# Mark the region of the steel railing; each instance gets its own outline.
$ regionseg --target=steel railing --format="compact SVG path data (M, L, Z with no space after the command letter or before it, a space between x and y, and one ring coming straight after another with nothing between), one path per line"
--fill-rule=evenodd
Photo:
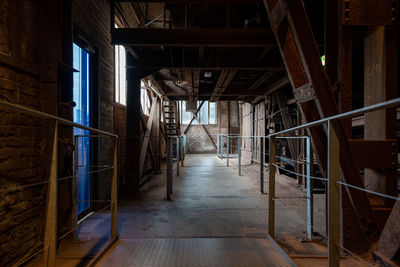
M30 116L55 122L52 124L51 156L49 173L47 181L35 184L46 184L48 187L45 208L45 220L43 248L31 254L26 256L17 263L17 266L22 265L34 257L43 253L44 266L56 266L57 243L66 236L72 234L76 237L76 232L80 224L77 219L77 204L84 200L79 200L77 192L78 171L77 170L80 166L77 165L77 145L78 139L84 136L75 135L75 168L74 175L60 178L58 176L58 141L59 125L69 126L88 131L94 134L90 137L101 138L111 138L113 144L112 161L112 165L100 171L113 169L110 188L111 198L107 206L96 213L102 212L107 208L111 209L110 238L95 257L91 261L88 265L94 265L114 243L118 240L117 223L117 219L118 193L117 189L118 171L118 136L112 133L94 128L82 125L60 117L19 105L3 101L0 101L0 107ZM58 182L74 179L73 221L72 229L60 237L57 236L58 217ZM25 185L20 187L26 189L33 185Z
M275 195L275 180L276 168L282 169L277 162L276 159L281 157L276 155L276 139L283 138L301 138L297 136L286 136L299 130L327 124L328 149L327 150L328 157L327 172L327 177L319 177L311 176L308 167L305 177L307 177L307 189L312 187L310 183L313 179L326 181L328 185L327 195L328 201L327 217L328 216L327 228L328 252L328 260L329 266L340 266L340 260L341 248L360 260L365 263L365 261L349 250L343 247L340 243L340 199L340 190L339 186L350 187L350 188L394 200L400 200L399 197L393 196L359 187L340 181L340 143L336 125L338 120L354 117L378 110L396 107L400 106L400 98L394 99L372 105L355 110L339 114L284 130L265 136L253 136L248 138L260 138L260 191L263 192L263 175L264 165L263 155L269 155L269 162L268 225L268 233L273 239L275 235L275 201L277 198ZM227 166L229 166L229 142L230 136L225 134L218 135L218 144L217 155L223 160L223 138L227 138ZM307 166L311 164L309 151L311 138L307 137ZM263 153L263 139L269 139L269 153ZM307 232L312 231L312 224L307 223ZM307 198L311 200L309 191L307 191ZM299 175L299 173L291 172L294 174ZM307 217L309 220L309 211ZM290 171L284 168L285 171ZM241 154L239 149L239 155Z

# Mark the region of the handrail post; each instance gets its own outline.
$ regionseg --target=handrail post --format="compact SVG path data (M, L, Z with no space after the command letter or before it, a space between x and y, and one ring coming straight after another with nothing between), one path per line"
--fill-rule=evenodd
M113 170L113 174L111 184L111 235L110 239L112 240L118 235L117 226L118 224L117 222L118 200L118 150L119 138L115 138L114 145Z
M73 188L73 206L72 225L73 229L75 229L73 232L73 239L74 241L78 239L78 234L77 230L78 222L78 200L79 180L79 136L74 136L74 167Z
M312 192L310 172L311 164L310 142L310 137L306 137L306 173L307 179L306 184L307 182L307 234L308 240L312 240L312 215L313 217L312 196L313 192Z
M230 153L229 149L230 149L229 143L230 139L228 134L227 137L227 161L226 166L229 167L229 153Z
M220 142L219 137L220 139L220 135L218 133L217 138L217 156L219 157Z
M172 150L173 146L171 137L167 137L167 172L166 191L166 198L167 200L171 200L172 187L171 182L172 184L172 178L173 172L172 168L173 158Z
M238 167L239 165L238 170L238 175L240 176L242 175L241 172L242 174L241 169L241 136L238 136Z
M181 167L184 167L184 160L185 156L184 145L184 137L182 136L179 137L179 142L180 146L179 146L181 153L181 157L180 155L181 161Z
M329 223L328 232L328 257L329 267L338 267L340 264L340 253L338 245L340 241L340 190L338 182L339 180L339 174L340 164L339 160L340 150L340 145L335 126L332 121L329 120L328 123L328 219Z
M263 137L260 136L260 150L259 154L260 168L260 190L261 194L264 194L264 156L263 158L264 154Z
M269 194L268 199L269 197L268 214L268 232L271 237L274 238L275 230L275 196L275 175L276 169L275 165L276 155L276 138L277 137L273 136L269 138L269 190Z
M54 128L51 160L51 164L49 176L49 180L47 197L46 210L46 218L44 238L44 254L45 266L48 266L52 267L56 266L56 258L57 236L57 223L58 205L57 201L58 187L58 127L58 121L54 121Z
M179 137L176 137L176 146L177 162L177 176L180 176L180 170L179 166L180 160L180 152L179 154L180 146Z

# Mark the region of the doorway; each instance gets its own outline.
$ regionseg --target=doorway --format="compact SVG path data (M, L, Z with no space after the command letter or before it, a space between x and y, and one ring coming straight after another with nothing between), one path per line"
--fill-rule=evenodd
M91 126L91 101L92 93L91 72L92 68L91 63L91 54L73 42L73 68L78 71L73 73L73 101L75 102L75 106L73 110L73 122L87 126ZM74 192L78 195L78 215L86 214L91 208L90 202L91 198L91 176L90 172L91 168L91 147L89 135L89 131L77 128L74 128L74 136L78 136L75 146L78 151L77 155L78 155L76 163L78 172L74 175L77 177L78 188L78 192Z

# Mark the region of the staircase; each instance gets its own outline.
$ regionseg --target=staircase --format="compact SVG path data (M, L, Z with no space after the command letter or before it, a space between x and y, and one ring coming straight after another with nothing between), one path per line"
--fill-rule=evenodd
M177 111L177 103L174 101L164 100L163 103L163 117L164 121L165 137L173 137L180 136L180 130L179 115ZM173 146L173 158L177 158L176 143L176 138L172 138ZM167 149L166 152L167 154Z

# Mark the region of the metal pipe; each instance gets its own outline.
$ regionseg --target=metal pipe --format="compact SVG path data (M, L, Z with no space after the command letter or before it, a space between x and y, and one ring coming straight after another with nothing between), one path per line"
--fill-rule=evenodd
M264 156L263 158L264 154L263 137L260 137L260 154L259 152L260 160L259 158L260 162L260 190L261 194L264 194Z
M241 168L241 138L239 135L238 140L238 163L239 167L238 168L238 173L240 177L242 175Z
M177 162L177 176L180 176L180 170L179 166L180 158L180 152L179 154L180 146L179 137L177 137L176 140L176 146Z
M308 240L312 240L312 202L311 204L312 198L312 194L313 194L311 186L311 179L310 174L311 176L310 167L311 162L310 157L310 137L306 137L306 159L308 164L307 164L306 168L307 182L306 180L307 186L307 234Z
M229 136L227 136L227 161L226 166L229 167L229 152L230 154L229 147L229 143L230 139L229 141Z

